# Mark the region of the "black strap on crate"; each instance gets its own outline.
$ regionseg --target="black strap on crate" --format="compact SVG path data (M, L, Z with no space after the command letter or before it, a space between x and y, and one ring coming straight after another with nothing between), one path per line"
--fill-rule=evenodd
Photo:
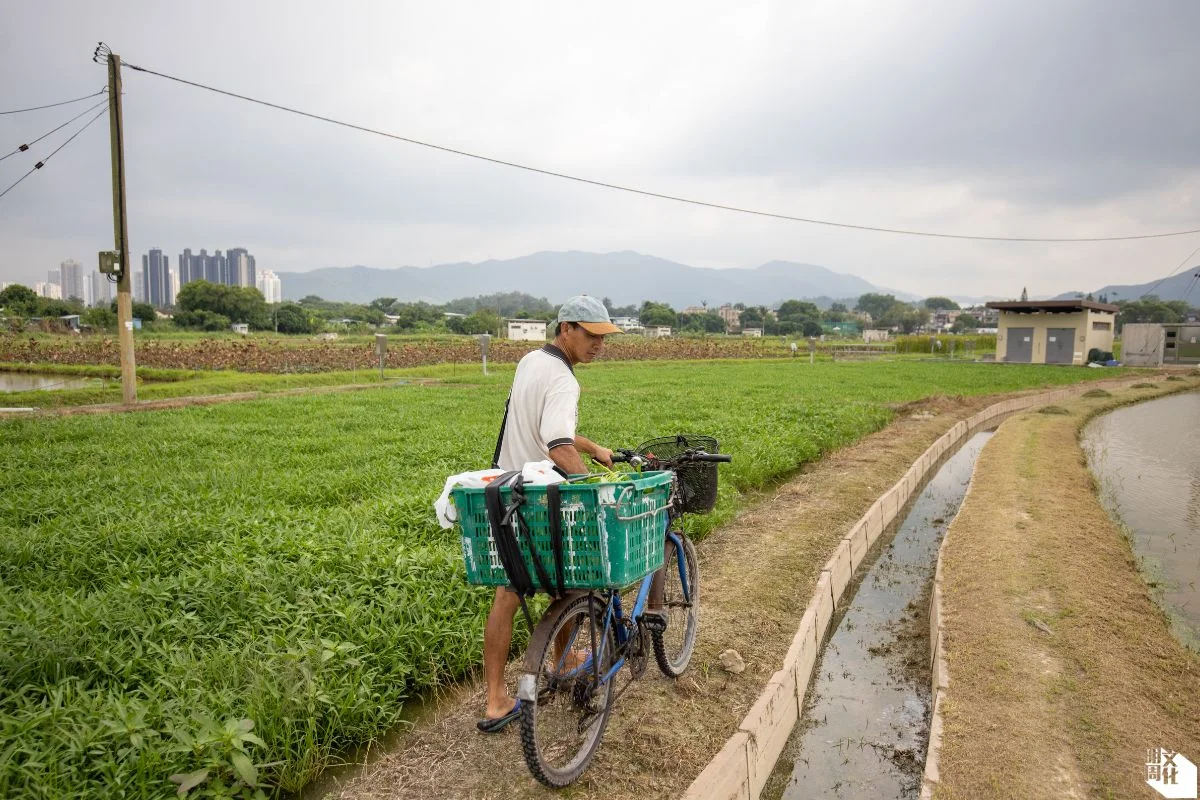
M556 598L565 596L564 550L561 520L561 497L558 484L551 484L546 487L547 509L548 520L555 571L556 584L552 593Z
M555 598L563 596L561 538L561 527L551 522L552 541L557 539L554 549L555 566L560 578L557 586L553 583L539 555L520 509L525 502L522 477L520 471L511 471L502 474L485 487L484 496L492 534L501 563L511 586L517 592L523 612L532 630L533 624L525 599L537 592L538 584ZM537 576L537 585L530 574L524 560L519 541L519 535L525 536L531 561ZM506 486L510 488L510 502L506 505L501 501L501 489ZM556 513L550 520L558 520ZM554 532L558 528L557 538Z

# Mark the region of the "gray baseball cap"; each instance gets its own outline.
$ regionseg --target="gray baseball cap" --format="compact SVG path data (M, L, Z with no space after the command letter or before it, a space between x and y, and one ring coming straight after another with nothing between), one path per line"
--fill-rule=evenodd
M612 324L607 310L603 303L595 298L587 295L578 295L569 299L560 307L557 320L561 322L576 322L591 334L600 335L622 333L621 329Z

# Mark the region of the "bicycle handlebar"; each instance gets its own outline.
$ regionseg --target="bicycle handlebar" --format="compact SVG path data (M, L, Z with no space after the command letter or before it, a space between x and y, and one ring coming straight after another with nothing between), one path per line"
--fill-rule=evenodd
M733 457L728 454L712 454L702 451L687 451L672 459L651 459L630 450L613 450L612 462L628 462L635 466L643 466L653 460L668 464L676 464L692 462L730 463Z

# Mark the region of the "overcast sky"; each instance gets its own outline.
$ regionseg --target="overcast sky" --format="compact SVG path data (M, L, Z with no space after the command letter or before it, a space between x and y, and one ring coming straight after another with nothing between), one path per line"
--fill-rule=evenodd
M435 2L54 2L7 4L0 36L0 111L76 97L103 87L107 72L90 58L99 39L132 64L424 141L594 179L725 204L859 224L975 234L1053 237L1107 236L1200 228L1200 3L1190 0L1105 3L1078 1L785 2L527 3ZM516 257L541 250L634 250L701 267L751 267L775 259L817 264L916 295L1045 295L1163 277L1200 245L1200 235L1116 244L1029 244L950 241L832 229L695 207L567 182L343 129L128 70L124 70L130 239L137 255L156 245L174 258L183 249L248 247L262 270L291 271L358 264L392 267ZM97 251L114 246L107 118L102 119L0 201L0 281L34 282L67 257L95 265ZM0 156L88 107L79 105L0 117ZM71 127L0 164L0 192L60 142Z

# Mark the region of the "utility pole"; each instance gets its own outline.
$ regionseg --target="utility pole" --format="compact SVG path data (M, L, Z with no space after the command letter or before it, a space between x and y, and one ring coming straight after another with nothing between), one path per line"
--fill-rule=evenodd
M114 229L117 270L117 308L123 402L130 405L137 402L132 313L131 280L133 255L130 249L127 224L120 58L101 42L95 56L107 55L112 174Z

